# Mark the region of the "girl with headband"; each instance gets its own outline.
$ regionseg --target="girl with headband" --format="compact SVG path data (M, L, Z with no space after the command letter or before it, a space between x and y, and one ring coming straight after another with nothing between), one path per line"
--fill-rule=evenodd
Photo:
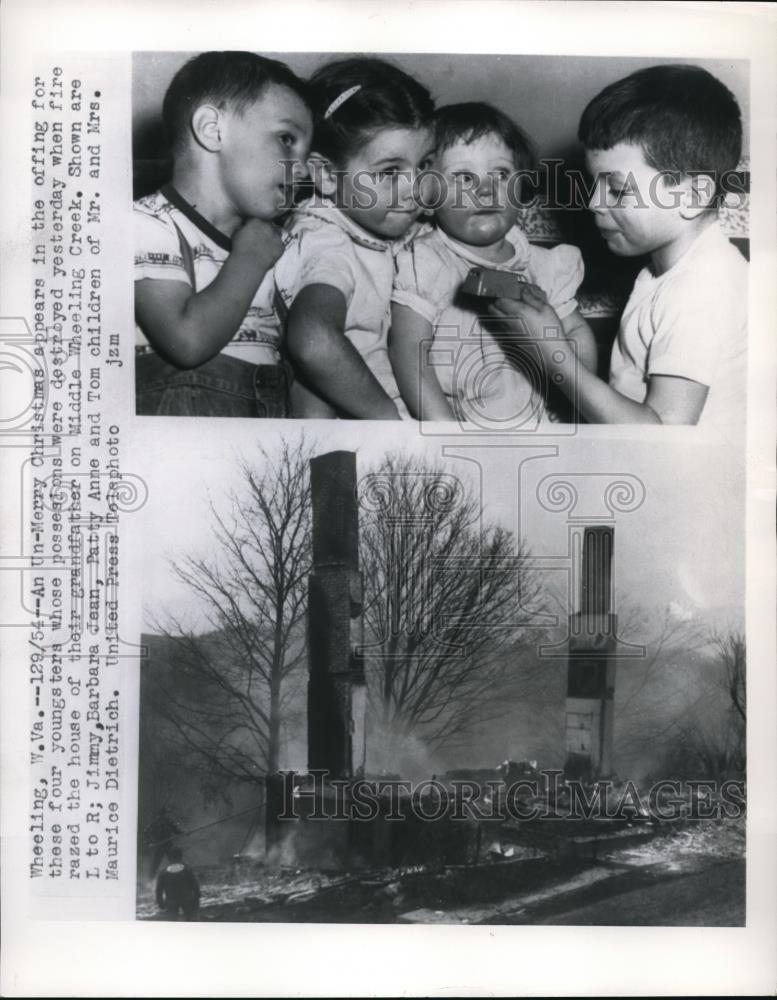
M294 417L396 419L408 416L394 377L387 350L395 243L408 233L421 211L417 181L433 154L432 116L435 108L429 92L405 72L378 58L351 58L327 64L315 73L309 84L314 113L314 136L309 165L315 193L295 210L286 251L276 266L275 278L281 304L287 312L286 347L294 372L290 406Z

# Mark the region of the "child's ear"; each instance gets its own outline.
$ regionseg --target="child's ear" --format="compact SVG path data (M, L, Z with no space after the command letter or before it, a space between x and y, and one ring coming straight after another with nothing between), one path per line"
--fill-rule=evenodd
M680 213L682 218L691 220L708 210L713 203L715 195L715 182L712 176L705 174L694 174L684 178L682 184L683 192L680 205Z
M336 196L337 185L336 172L330 160L318 152L312 151L308 158L307 163L311 178L318 193L322 196L332 198Z
M193 113L191 121L191 130L198 144L210 152L218 152L222 145L222 123L220 114L218 109L211 105L200 105Z

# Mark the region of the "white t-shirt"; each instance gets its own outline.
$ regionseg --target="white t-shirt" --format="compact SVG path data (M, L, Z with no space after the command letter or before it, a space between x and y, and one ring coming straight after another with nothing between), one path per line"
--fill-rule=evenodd
M538 352L523 348L518 363L507 358L503 347L481 323L471 304L459 301L459 288L473 265L521 274L526 280L541 287L561 320L569 316L577 307L575 295L584 275L580 250L564 244L551 249L531 245L517 226L506 237L516 250L509 260L496 264L480 256L476 249L459 243L437 228L427 228L396 253L397 268L392 301L410 308L433 325L433 343L430 358L440 385L460 419L526 428L547 417L543 400L545 376Z
M705 229L674 266L656 278L647 267L640 271L621 319L619 332L612 351L609 384L618 392L640 403L646 399L650 375L680 376L708 386L709 392L698 424L722 428L742 425L745 416L748 265L740 252L732 245L717 222Z
M346 216L330 202L321 198L298 205L288 231L290 239L284 255L275 267L275 282L283 300L288 308L300 290L307 285L321 283L337 288L345 298L347 307L345 335L357 350L386 393L394 402L402 418L409 416L398 389L388 355L387 343L390 320L390 300L394 274L393 243L370 235Z
M135 259L134 280L150 279L180 281L200 292L215 279L231 251L231 240L210 224L176 192L172 194L178 204L173 204L163 189L134 202L135 238ZM248 312L231 339L221 352L253 364L278 364L280 359L281 322L273 306L274 286L272 271L268 271L258 288ZM136 351L141 354L153 350L141 328L136 323ZM188 246L190 253L190 267L185 259L181 243L182 238ZM194 283L190 273L193 268Z

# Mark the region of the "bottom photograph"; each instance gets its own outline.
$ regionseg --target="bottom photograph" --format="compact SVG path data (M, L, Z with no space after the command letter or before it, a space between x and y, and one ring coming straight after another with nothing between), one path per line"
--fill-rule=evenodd
M142 527L144 580L139 742L137 920L160 921L743 926L745 922L746 683L743 474L727 453L688 434L659 442L618 438L501 444L363 433L347 424L246 436L226 449L217 429L197 427L197 464L182 472L178 434L168 461L156 430Z

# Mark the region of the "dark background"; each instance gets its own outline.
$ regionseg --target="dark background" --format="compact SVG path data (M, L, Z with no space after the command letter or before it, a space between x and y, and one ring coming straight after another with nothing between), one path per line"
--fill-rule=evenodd
M584 107L604 86L638 69L657 64L682 61L657 58L451 54L410 54L382 54L428 87L439 105L473 99L492 102L517 121L535 140L540 156L568 158L575 148L578 119ZM164 143L159 115L164 92L176 70L195 53L143 52L134 55L133 90L133 142L136 158L153 159L163 155ZM695 59L687 60L708 70L729 87L739 102L745 126L745 151L749 140L749 64L744 60ZM261 53L284 61L303 79L338 53L267 53Z
M539 210L537 204L570 204L565 168L584 168L576 133L580 116L588 101L607 85L639 69L652 65L676 63L681 59L618 57L403 53L381 54L426 85L439 105L476 100L491 102L513 118L533 139L540 159L562 159L564 165L552 175L559 179L559 190L542 190L542 172L540 198L518 220L531 241L551 246L563 241L580 247L585 265L585 276L578 299L600 345L600 375L606 379L610 346L616 330L618 317L643 258L620 258L611 253L597 233L589 211ZM194 52L136 52L133 59L133 182L135 198L153 191L170 178L170 169L161 117L161 100L174 74ZM731 90L741 106L744 130L743 156L747 158L749 145L749 64L746 60L688 59L714 74ZM325 62L353 53L310 53L262 52L287 64L304 79ZM743 254L748 256L745 212L738 227L728 232Z

